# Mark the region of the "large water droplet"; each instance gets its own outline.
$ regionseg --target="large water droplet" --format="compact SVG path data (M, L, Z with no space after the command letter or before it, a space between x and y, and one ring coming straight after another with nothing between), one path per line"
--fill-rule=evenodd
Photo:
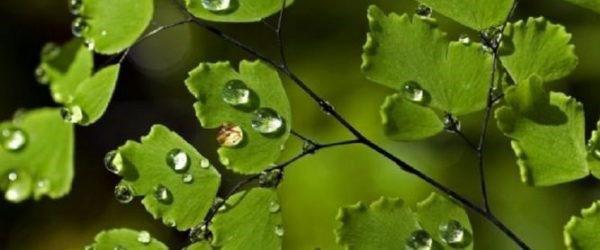
M118 151L114 150L109 152L108 152L104 158L104 164L106 169L111 172L117 175L121 175L123 171L124 167L123 163L123 159L121 155Z
M271 201L269 205L269 210L271 213L275 213L279 212L281 207L279 203L275 201Z
M61 109L61 115L64 121L70 123L79 123L83 121L85 117L82 108L76 105L75 105L73 106L65 107Z
M210 167L210 161L208 159L204 158L202 160L201 158L200 167L206 169Z
M244 138L244 134L241 128L238 126L234 124L230 123L226 123L221 126L217 135L217 141L221 146L226 147L235 147L239 145L243 140Z
M282 225L276 225L274 228L274 232L277 236L282 237L284 235L285 231Z
M158 201L163 202L170 202L172 198L171 195L170 191L164 186L162 185L157 185L154 189L154 196Z
M32 190L32 180L30 175L25 172L13 170L5 174L3 182L5 187L5 200L16 203L24 200L28 198Z
M445 243L454 248L464 248L471 244L472 238L470 234L461 224L461 223L455 220L449 220L448 222L440 225L438 229L439 229L439 233L440 237Z
M233 0L202 0L202 6L207 10L213 12L220 12L228 10L232 6L231 1Z
M115 186L114 193L116 199L121 203L128 203L132 201L134 196L132 189L128 186L124 184L117 184L119 185Z
M431 17L432 11L432 9L425 5L421 4L416 8L415 13L418 15L422 17Z
M182 181L187 184L188 184L192 183L194 179L192 174L187 173L182 175Z
M283 120L276 111L269 108L260 108L254 112L254 117L251 122L252 128L258 132L262 134L272 134L278 132L282 128L284 124Z
M35 69L34 74L35 77L37 82L44 85L48 84L50 81L50 79L46 72L46 70L40 65Z
M425 102L426 97L425 95L425 91L421 88L419 84L413 81L409 81L404 84L403 88L404 96L409 100L417 103L421 103Z
M173 149L167 153L166 159L167 165L175 171L179 173L181 173L187 171L189 167L190 163L190 159L187 153L180 149Z
M72 34L76 37L82 37L84 32L88 29L88 25L86 21L83 18L79 17L75 19L74 19L71 25L71 30Z
M2 146L5 150L15 152L13 151L18 151L24 148L27 144L28 136L25 131L15 127L5 127L0 132L0 141Z
M259 184L263 187L276 187L282 179L283 175L282 171L279 169L275 169L268 171L264 171L260 174L259 179Z
M231 80L225 84L223 88L221 93L223 101L231 105L236 106L246 105L250 102L250 98L251 92L243 81L239 80Z
M149 244L150 243L152 239L150 233L149 233L146 231L142 231L138 233L137 241L145 245Z
M69 11L74 15L79 15L82 13L83 9L83 1L81 0L69 0Z
M408 238L406 240L405 245L407 250L431 250L433 245L433 240L430 235L426 231L422 230L419 230L412 232Z

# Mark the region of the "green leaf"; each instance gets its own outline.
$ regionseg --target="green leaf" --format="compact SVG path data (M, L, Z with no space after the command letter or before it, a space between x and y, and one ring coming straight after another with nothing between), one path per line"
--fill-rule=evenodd
M53 43L46 44L42 53L40 67L43 71L38 73L49 83L54 100L59 103L65 103L69 96L73 96L76 89L79 84L92 75L94 65L92 53L82 43L81 39L74 39L59 47Z
M534 77L527 81L521 82L506 91L507 105L495 111L499 129L507 136L511 138L511 144L517 158L517 162L520 168L522 182L536 186L545 186L557 184L582 178L588 175L587 154L585 143L583 105L574 99L563 94L554 92L548 93L541 88L541 82L539 78Z
M600 0L564 0L566 1L580 6L594 11L600 13Z
M382 198L367 206L360 202L352 206L341 208L336 219L342 224L336 231L337 242L346 249L395 249L404 248L404 242L410 235L413 231L421 229L416 217L409 207L402 200L395 198Z
M186 4L188 11L198 18L211 21L220 22L236 22L240 23L245 22L257 22L280 11L283 4L283 0L217 0L211 2L230 2L230 6L224 10L220 11L211 11L203 6L203 0L186 0ZM286 6L291 5L295 0L286 0Z
M222 163L235 172L246 174L257 173L267 168L278 159L282 147L288 139L291 127L291 114L289 102L277 72L265 63L258 61L253 62L241 61L238 73L233 69L228 62L223 62L211 64L202 64L190 72L186 84L189 90L198 100L194 105L198 119L204 128L218 128L225 124L233 124L239 126L243 132L243 140L239 145L232 147L221 147L218 151ZM251 121L255 117L255 112L261 108L269 108L277 112L283 120L283 125L275 134L262 134L252 128ZM227 104L222 97L224 87L232 80L242 81L250 91L249 103L241 108Z
M5 197L12 202L20 202L32 196L38 201L44 194L54 199L64 196L70 191L73 177L73 160L74 143L73 126L64 122L61 118L57 109L44 108L30 111L17 115L13 121L7 121L0 123L0 141L4 147L0 147L0 172L1 176L0 188L6 192ZM9 139L15 130L24 132L24 143L22 147L12 147L15 151L6 150L5 144L9 142L19 142ZM11 173L17 174L11 176L17 178L13 181L9 181Z
M283 232L280 207L276 191L272 189L262 188L253 188L252 190L240 192L230 197L225 204L225 211L221 211L215 216L209 230L213 233L213 240L212 245L222 250L235 249L262 249L266 250L275 249L281 249Z
M433 236L436 241L451 249L440 236L439 232L440 230L440 226L445 224L452 220L459 222L465 230L464 231L465 243L467 240L471 243L465 248L460 249L473 249L472 238L472 230L468 216L462 207L454 202L446 198L435 193L432 193L427 199L417 204L416 213L421 226Z
M600 122L599 120L597 124L597 128L594 132L593 130L590 140L588 142L588 163L592 173L595 177L600 179Z
M166 250L169 248L158 240L151 237L147 232L143 231L138 232L130 229L113 229L100 232L95 238L95 243L94 243L84 249L109 250L123 249L132 250Z
M83 119L78 123L81 125L89 125L94 123L100 119L105 112L112 97L117 81L120 69L120 64L115 64L102 69L96 73L96 74L82 82L77 88L74 94L72 101L67 103L67 107L79 107L83 114Z
M450 42L444 33L437 29L434 19L420 17L416 15L411 19L407 14L400 16L393 13L387 16L375 6L370 6L368 13L370 32L367 37L367 41L363 48L363 62L362 69L367 78L373 81L395 89L402 92L406 83L415 82L426 91L426 99L430 99L428 106L457 115L461 115L481 110L485 107L490 80L492 65L492 57L482 50L481 44L473 43Z
M153 4L153 0L83 0L83 4L82 15L88 27L82 34L85 39L94 45L94 51L103 54L115 54L120 52L132 45L142 34L152 19L154 9Z
M148 136L142 137L141 143L130 141L118 149L123 164L121 174L123 179L120 185L125 185L137 196L144 196L142 202L148 211L156 218L161 218L166 225L175 226L179 230L186 230L201 223L212 205L220 183L220 174L209 164L208 160L201 155L183 139L166 127L159 125L154 125ZM168 164L168 154L175 149L182 150L187 155L188 165L187 170L175 172ZM165 199L157 199L157 191L161 190L161 186L166 193ZM185 174L190 174L194 179L186 184L183 180Z
M542 16L538 18L530 18L525 22L521 20L515 23L509 23L505 30L500 59L512 77L517 82L526 80L533 75L538 75L546 82L560 79L568 75L574 70L578 63L578 58L575 54L574 49L574 45L570 44L571 36L562 25L554 24L546 20Z
M434 10L441 13L446 16L451 18L464 25L479 31L493 26L497 26L503 24L512 9L513 0L417 0L420 2L430 7Z
M435 135L444 130L444 125L435 112L431 109L407 100L399 94L395 94L387 97L381 109L381 116L384 127L385 134L394 140L403 141L407 141L424 139Z
M582 217L573 216L565 226L564 231L564 239L568 250L590 250L597 249L600 244L600 237L598 237L598 233L600 230L600 210L599 212L600 201L596 201L588 208L581 210Z
M213 249L211 245L207 242L205 241L201 241L188 246L183 249L184 250L211 250Z

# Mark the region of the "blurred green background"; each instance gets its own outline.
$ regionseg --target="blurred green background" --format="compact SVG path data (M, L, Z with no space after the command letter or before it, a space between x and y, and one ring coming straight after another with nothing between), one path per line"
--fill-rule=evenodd
M216 162L214 131L202 130L194 116L193 99L183 84L188 71L202 61L253 59L237 48L194 26L181 26L150 39L134 49L124 66L115 95L106 115L101 121L91 127L77 128L76 173L71 194L61 199L12 204L0 200L0 249L79 249L93 241L94 234L104 229L122 227L147 230L176 250L185 245L186 235L163 226L146 212L138 201L126 206L117 202L112 193L118 178L105 171L102 162L104 154L129 139L136 139L147 132L151 124L162 123L178 132ZM298 0L289 10L285 25L285 37L289 62L295 72L369 137L414 166L476 202L480 201L475 155L454 135L444 134L426 141L411 143L399 143L388 140L382 134L378 111L383 98L392 91L368 81L359 73L360 55L367 27L365 13L368 5L377 4L387 11L412 12L417 4L410 0ZM337 226L335 216L339 207L361 201L370 202L382 196L402 197L410 204L423 200L433 189L418 179L403 172L387 160L361 146L349 146L324 151L304 159L290 167L279 190L282 202L285 230L284 249L337 249L333 229ZM535 249L563 249L562 228L569 218L600 197L600 182L591 178L547 188L532 188L520 183L517 167L507 140L492 126L487 153L487 175L493 212ZM54 106L46 87L36 83L33 75L42 45L47 41L64 42L70 39L70 21L74 18L68 13L66 0L2 0L0 4L0 117L7 120L16 109ZM556 89L567 92L585 104L588 135L600 115L600 15L557 0L523 0L514 19L541 15L565 25L572 36L581 62L575 73L556 85ZM293 128L321 142L335 141L351 137L286 78L285 83L294 113ZM217 25L239 39L273 57L278 56L274 36L261 24ZM477 249L516 249L515 245L493 226L476 214L470 213ZM156 12L152 28L182 19L169 0L156 0ZM475 37L475 33L435 13L441 26L453 40L463 32ZM464 132L473 139L477 139L482 113L461 117ZM292 138L281 160L289 158L299 152L301 144ZM236 182L236 177L225 177L223 192Z

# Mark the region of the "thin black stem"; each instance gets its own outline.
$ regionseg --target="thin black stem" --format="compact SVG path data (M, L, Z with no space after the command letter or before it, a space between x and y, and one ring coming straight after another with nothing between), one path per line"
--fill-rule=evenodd
M453 130L452 132L456 133L470 148L476 152L478 152L478 146L476 145L472 142L470 140L462 131L457 129L458 130Z

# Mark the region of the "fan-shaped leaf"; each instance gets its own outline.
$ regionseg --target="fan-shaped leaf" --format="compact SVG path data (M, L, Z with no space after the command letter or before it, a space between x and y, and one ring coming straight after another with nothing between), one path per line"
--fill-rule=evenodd
M521 21L514 23L509 23L505 30L500 59L512 77L517 82L526 80L533 75L538 75L545 81L550 81L559 79L565 77L573 71L577 65L578 59L574 51L574 45L570 44L571 36L562 25L553 24L542 17L538 18L529 18L527 22Z
M130 229L114 229L100 232L95 238L95 243L85 248L85 249L106 250L128 249L132 250L136 249L153 250L167 250L168 247L156 239L152 238L148 232L142 231L138 232Z
M462 24L479 31L493 26L497 26L503 24L512 9L513 1L515 0L417 0L420 2L429 6L434 10L453 19Z
M206 20L220 22L257 22L280 11L283 4L283 0L209 0L186 0L187 9L196 17ZM286 0L286 6L288 6L294 2L294 0Z
M473 235L469 219L467 214L461 206L450 200L435 193L432 193L427 199L417 204L416 213L421 226L433 236L435 240L446 247L451 249L452 247L448 246L445 240L441 238L439 231L442 226L447 224L452 221L459 222L463 229L463 241L466 246L460 249L473 249L472 239Z
M74 147L73 126L62 121L57 109L44 108L30 111L17 115L14 120L0 123L0 141L3 145L0 149L0 188L5 191L5 198L12 202L20 202L30 197L31 193L37 201L44 195L54 198L62 197L70 191L73 175L73 153Z
M583 106L574 99L563 94L554 92L549 93L543 89L541 80L537 77L533 77L527 81L522 82L506 90L506 98L508 105L497 110L496 115L499 127L504 134L511 138L511 144L518 159L522 181L535 186L546 186L566 182L585 177L589 172L586 159L587 155L585 144Z
M42 71L36 72L41 81L47 82L50 86L54 100L59 103L65 103L69 97L74 95L79 84L92 75L93 68L94 64L92 54L82 43L81 39L73 39L65 44L61 47L53 43L46 44L41 55L41 63L38 69Z
M121 184L128 188L136 196L144 196L142 202L148 211L156 218L161 218L166 225L175 226L179 230L186 230L201 223L205 215L211 207L220 183L220 175L210 164L207 159L203 157L190 145L186 141L164 126L157 125L152 127L149 134L141 139L141 143L130 141L118 149L119 154L114 159L113 163L117 164L117 169L121 168L120 174L123 178ZM176 170L172 164L183 164ZM173 157L174 152L182 152Z
M592 206L581 211L582 217L573 216L565 226L564 231L564 239L568 250L592 250L597 249L600 244L600 239L597 234L600 230L600 210L599 212L600 201L592 203Z
M83 0L83 7L81 12L87 27L82 34L88 43L93 44L94 50L99 53L104 54L114 54L122 51L133 44L139 38L151 21L153 14L153 0Z
M226 62L211 64L202 64L192 71L186 82L188 89L199 101L194 105L198 119L204 128L218 128L222 126L228 128L239 126L240 132L233 131L233 136L243 135L243 139L238 144L221 147L218 151L221 158L221 162L229 168L237 172L246 174L259 172L267 168L278 159L282 145L286 142L290 132L291 116L289 102L278 75L276 71L267 65L259 61L253 62L242 61L238 73ZM271 109L277 113L282 123L278 122L273 123L271 128L280 127L271 133L261 133L253 128L252 122L257 116L257 112L265 109ZM234 106L225 102L223 98L225 88L232 82L236 82L242 85L245 92L243 105ZM220 136L226 136L231 129L226 129Z
M486 103L487 93L490 83L490 74L492 67L492 57L482 50L480 44L474 43L451 42L446 38L445 34L436 28L435 20L418 16L410 17L406 15L399 16L393 13L387 16L377 7L371 6L368 13L370 32L363 50L363 72L370 80L403 92L406 84L411 83L418 85L425 91L423 102L430 100L429 106L457 115L465 114L483 109Z
M275 249L281 249L282 237L284 233L282 224L280 207L276 191L272 189L262 188L253 188L253 189L235 194L226 201L225 210L220 212L215 216L209 230L213 233L213 240L212 244L222 250L235 249L262 249L266 250Z
M386 135L395 140L403 141L418 140L436 135L444 129L444 125L435 112L431 109L412 102L406 99L398 93L387 97L381 109L381 113L382 121Z

